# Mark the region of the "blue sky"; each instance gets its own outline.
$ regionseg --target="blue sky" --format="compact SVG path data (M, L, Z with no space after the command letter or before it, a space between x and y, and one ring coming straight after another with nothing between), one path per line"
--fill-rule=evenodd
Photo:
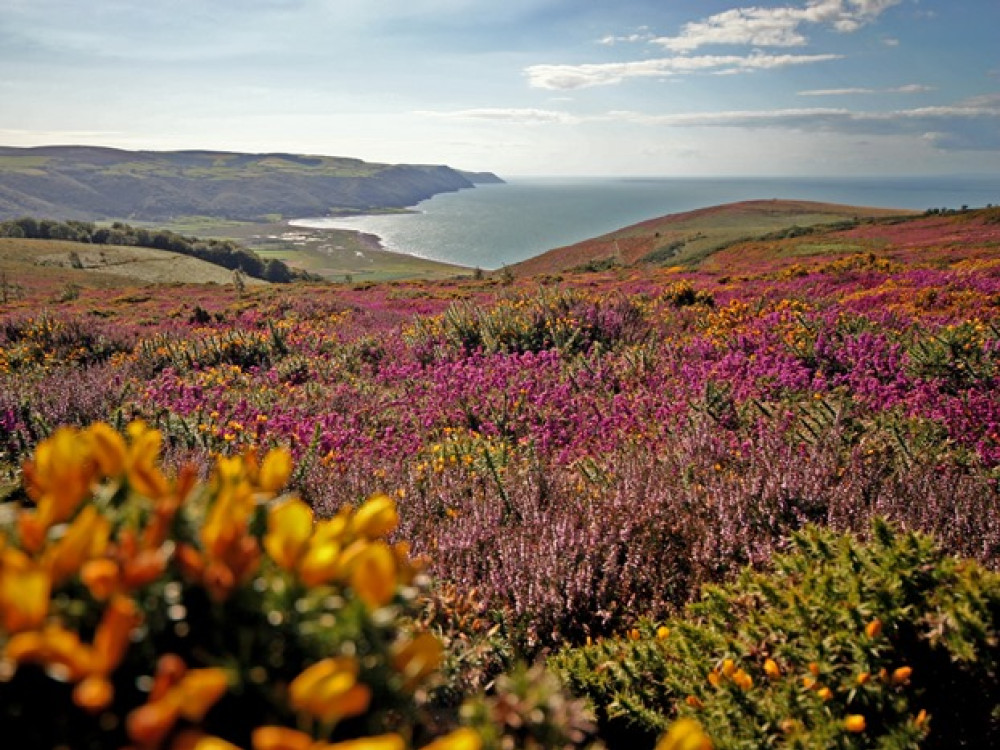
M722 0L33 0L5 0L0 19L0 144L14 146L77 143L155 150L190 148L332 154L386 162L440 163L509 175L793 175L1000 173L1000 2L996 0L790 0L741 4Z

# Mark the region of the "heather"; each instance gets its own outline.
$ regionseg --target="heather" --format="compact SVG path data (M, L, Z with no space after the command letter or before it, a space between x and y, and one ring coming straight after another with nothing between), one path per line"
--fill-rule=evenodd
M903 530L929 533L947 550L994 569L1000 557L1000 402L995 396L1000 340L1000 262L995 258L996 227L987 214L928 218L744 243L713 254L700 269L640 267L528 279L284 287L148 287L115 297L89 290L61 303L41 292L7 306L0 322L0 450L13 487L17 467L56 426L105 420L119 428L139 418L162 432L167 466L197 465L205 476L218 457L288 447L296 465L289 482L323 519L377 491L397 499L399 521L393 536L428 561L456 652L444 658L457 682L485 685L517 656L531 658L626 632L642 618L665 619L696 598L703 584L731 582L746 565L763 568L788 545L791 534L811 524L867 538L877 517Z

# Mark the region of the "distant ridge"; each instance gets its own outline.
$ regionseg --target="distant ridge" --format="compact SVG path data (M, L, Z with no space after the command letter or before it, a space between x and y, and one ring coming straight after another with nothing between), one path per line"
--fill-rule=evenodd
M112 218L160 221L182 216L205 216L253 221L267 219L325 215L331 212L405 208L439 193L455 191L502 180L489 172L462 172L444 165L396 165L371 163L351 158L281 153L256 154L200 150L164 152L123 150L88 146L49 146L32 148L0 147L0 220L25 215L48 218L90 220Z
M578 269L632 265L640 263L667 265L693 265L716 250L740 239L753 239L773 232L855 220L915 215L920 213L904 209L865 207L807 201L774 199L745 201L714 206L650 219L589 240L554 249L511 266L510 270L520 277Z

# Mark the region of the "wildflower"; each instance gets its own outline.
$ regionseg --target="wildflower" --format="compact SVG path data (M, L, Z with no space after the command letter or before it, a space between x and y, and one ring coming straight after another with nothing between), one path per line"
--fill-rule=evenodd
M112 703L114 696L114 688L106 676L94 674L85 678L76 685L72 694L72 698L75 705L90 713L97 713L104 710Z
M731 677L733 683L737 685L741 690L748 691L753 688L753 681L749 674L739 668Z
M468 728L461 728L433 741L429 744L424 746L421 750L480 750L482 747L482 740L479 734L475 730Z
M34 460L25 465L24 470L26 489L30 497L35 500L38 510L38 522L43 529L69 519L86 495L95 476L96 466L86 440L82 439L80 432L72 428L63 427L56 430L50 438L42 442L36 449Z
M866 727L866 721L864 716L860 714L848 714L844 720L844 726L847 731L854 733L860 733L865 731Z
M393 667L404 677L404 687L408 690L413 690L420 681L435 670L440 662L443 650L442 645L439 640L429 633L422 633L412 640L397 647L392 658Z
M719 687L722 681L722 677L718 671L714 670L709 672L707 679L709 683L714 687Z
M225 693L228 682L225 672L217 668L187 670L180 680L160 695L151 694L147 703L129 713L126 724L129 737L141 745L158 745L181 717L192 722L200 722L208 711Z
M277 726L265 726L255 729L252 734L251 743L253 750L310 750L314 744L314 740L310 735L294 729Z
M904 685L908 683L913 671L911 667L907 666L903 666L894 670L891 677L892 684L897 685Z
M400 735L394 733L355 739L329 744L320 745L321 750L404 750L405 746L404 740Z
M372 609L383 606L391 601L395 593L396 583L396 561L392 551L385 543L376 542L364 546L354 559L350 575L350 583L360 599Z
M833 698L833 694L832 690L828 687L824 687L817 689L817 695L821 700L825 702L830 700Z
M703 703L697 696L693 695L688 695L685 699L685 703L690 707L694 709L700 709L704 707Z
M100 514L93 505L88 505L81 511L60 540L46 552L43 564L51 571L53 581L56 585L79 571L83 564L89 559L100 556L107 546L111 528L110 522Z
M873 639L877 638L882 633L882 623L878 618L874 619L865 626L865 632L868 638Z
M656 750L711 750L713 746L711 740L704 732L698 722L691 719L683 718L673 723L665 736L660 739L656 746Z
M207 735L197 730L187 730L180 733L170 746L170 750L241 750L240 748L218 737Z
M722 664L721 671L724 676L728 678L732 677L736 670L735 664L732 659L725 659Z
M157 499L167 494L169 490L168 482L157 466L162 440L160 431L148 427L144 422L136 421L129 425L127 429L130 440L127 458L127 476L130 486L141 494L152 499Z
M871 678L870 672L865 671L858 674L856 678L856 682L859 686L867 684Z
M99 467L102 476L112 478L120 476L124 471L127 454L127 448L124 440L118 432L105 423L96 423L87 428L86 437L90 443L92 454Z
M670 633L670 629L665 626L659 626L656 632L656 636L658 640L665 640L669 637Z
M780 668L776 662L773 659L769 658L765 660L763 669L768 678L774 680L780 678L782 673Z
M291 499L272 507L269 512L267 521L268 529L263 541L264 548L273 560L282 568L289 571L293 570L306 550L313 532L313 513L310 507L298 499Z
M352 522L352 530L359 536L370 539L382 538L395 529L399 521L395 503L387 494L376 494L367 499L355 513Z
M925 709L921 709L918 713L914 720L915 727L921 728L925 725L928 719L928 714Z
M289 687L290 701L293 708L306 712L325 722L333 722L343 718L357 715L366 711L371 699L371 690L364 684L357 682L359 666L355 659L348 657L324 659L310 666L296 677Z
M639 640L641 636L640 632L637 628L633 628L628 631L628 636L629 640L635 641Z
M9 634L37 628L43 623L48 612L52 581L48 572L34 563L22 551L10 549L3 552L0 558L0 621Z
M292 457L290 451L284 448L269 450L261 465L258 480L259 488L266 492L276 492L283 488L291 475L292 465Z

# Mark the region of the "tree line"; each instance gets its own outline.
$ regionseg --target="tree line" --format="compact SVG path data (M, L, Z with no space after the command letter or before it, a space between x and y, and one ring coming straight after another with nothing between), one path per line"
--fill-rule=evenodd
M241 272L251 277L275 283L288 283L308 275L292 269L278 259L263 259L251 250L231 240L203 239L188 237L166 230L154 230L139 228L120 222L115 222L109 227L88 222L72 220L63 221L22 217L0 222L0 237L34 239L65 240L98 245L135 246L163 250L194 257L228 269Z

